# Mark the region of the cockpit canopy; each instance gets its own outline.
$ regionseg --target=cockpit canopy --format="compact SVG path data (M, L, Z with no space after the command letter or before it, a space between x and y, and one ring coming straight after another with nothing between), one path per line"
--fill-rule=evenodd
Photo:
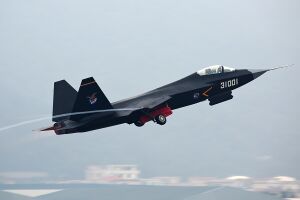
M205 68L198 71L197 70L197 74L202 75L200 76L207 75L222 73L225 73L235 71L235 69L233 68L228 67L220 65L212 65L214 66L210 66Z

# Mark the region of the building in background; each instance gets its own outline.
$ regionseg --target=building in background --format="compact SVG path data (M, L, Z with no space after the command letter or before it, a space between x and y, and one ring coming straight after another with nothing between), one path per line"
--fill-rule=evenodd
M95 165L87 167L87 168L85 172L85 178L86 182L93 183L134 183L132 184L139 182L139 177L140 171L136 165L114 165L100 166Z

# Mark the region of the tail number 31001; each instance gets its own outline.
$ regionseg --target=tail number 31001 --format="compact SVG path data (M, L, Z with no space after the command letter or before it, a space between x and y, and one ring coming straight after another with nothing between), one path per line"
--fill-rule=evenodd
M238 78L234 78L236 79L233 79L221 82L221 89L229 88L234 86L238 85Z

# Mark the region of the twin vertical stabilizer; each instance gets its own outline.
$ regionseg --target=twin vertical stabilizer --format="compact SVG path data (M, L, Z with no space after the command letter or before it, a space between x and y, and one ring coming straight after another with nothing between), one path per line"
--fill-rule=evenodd
M82 80L81 85L78 92L70 85L64 80L59 81L54 83L54 87L53 110L53 121L57 122L60 121L70 119L75 121L79 120L83 117L87 116L87 114L83 115L71 115L71 113L99 110L111 109L113 108L111 104L105 95L96 82L93 77ZM59 117L55 117L55 116L64 114L70 114L69 116Z

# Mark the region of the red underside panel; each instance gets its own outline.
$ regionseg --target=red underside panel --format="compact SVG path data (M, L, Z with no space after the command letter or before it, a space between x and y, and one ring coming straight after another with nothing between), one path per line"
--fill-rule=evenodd
M145 123L152 120L155 117L159 115L164 115L166 117L172 114L173 113L170 107L166 106L167 107L158 108L158 109L153 111L147 115L144 115L139 118L139 121L144 124Z

